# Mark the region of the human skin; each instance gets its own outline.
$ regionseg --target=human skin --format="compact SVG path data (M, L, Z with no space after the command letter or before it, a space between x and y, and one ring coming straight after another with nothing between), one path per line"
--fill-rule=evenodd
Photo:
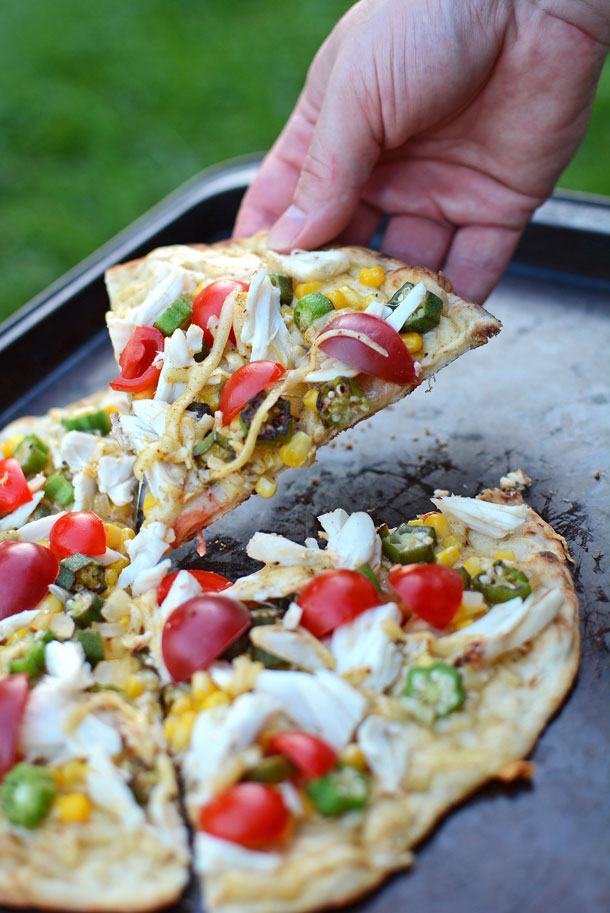
M574 154L586 130L598 80L610 43L610 0L361 0L340 20L315 57L295 109L244 198L234 229L236 238L270 228L269 246L279 250L312 249L337 238L344 243L368 244L385 214L389 215L381 250L410 263L445 270L460 296L482 302L498 282L534 209L550 195L558 178Z

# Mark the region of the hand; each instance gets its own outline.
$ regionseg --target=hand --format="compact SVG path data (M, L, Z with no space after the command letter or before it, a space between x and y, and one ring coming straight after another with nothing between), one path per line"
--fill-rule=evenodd
M236 221L236 237L272 227L268 245L280 250L316 247L339 236L345 243L368 244L385 214L390 214L381 249L412 264L444 269L461 296L483 301L499 280L534 209L544 201L580 143L589 120L595 89L610 40L610 0L361 0L339 22L314 59L298 104L246 195Z

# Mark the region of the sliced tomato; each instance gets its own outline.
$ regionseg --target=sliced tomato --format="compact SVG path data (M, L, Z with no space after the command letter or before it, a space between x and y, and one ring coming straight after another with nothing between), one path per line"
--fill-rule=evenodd
M317 736L301 731L289 731L285 732L279 732L271 736L267 744L267 754L281 754L288 758L299 772L307 778L315 778L323 776L336 764L338 756L333 748Z
M95 513L83 511L68 512L56 521L51 529L49 540L50 548L55 555L68 556L77 552L92 556L98 556L104 554L106 550L106 535L103 522Z
M233 584L227 578L219 574L209 571L193 569L188 569L188 573L192 575L200 584L203 593L212 592L220 592ZM171 587L179 572L175 571L166 575L162 580L157 589L157 601L160 606L164 601Z
M201 290L195 297L193 303L192 322L203 329L205 341L210 348L214 343L214 334L208 325L211 318L219 318L225 298L236 288L247 291L249 287L245 282L233 279L221 279L211 283ZM231 328L230 337L231 341L235 344L235 335Z
M280 363L264 360L257 360L242 366L228 379L222 390L219 400L219 409L223 415L223 422L226 426L247 403L253 397L285 374L285 369Z
M24 542L2 542L0 546L0 620L21 612L33 609L47 595L49 585L55 581L59 568L57 558L50 550L36 543Z
M26 503L32 501L32 494L29 490L25 476L17 460L11 457L0 460L0 512L9 512Z
M188 681L194 672L206 668L223 653L229 645L248 629L250 622L249 610L240 602L227 596L209 594L196 597L186 601L171 612L164 625L162 635L162 653L165 664L174 681Z
M303 610L301 624L318 638L325 636L341 625L352 620L367 609L380 604L380 598L374 585L366 576L356 571L343 569L325 571L306 584L299 594L297 601Z
M110 387L116 390L133 393L140 393L150 389L155 390L161 371L161 366L154 366L153 362L159 352L164 352L164 337L159 330L151 326L138 326L134 331L119 359L121 374L110 383Z
M222 839L230 841L251 849L261 849L287 836L290 822L290 815L279 792L271 786L256 782L240 782L217 795L200 809L198 824L200 829Z
M19 729L27 701L29 690L27 673L7 676L0 681L0 781L15 764L17 752Z
M350 367L362 372L402 386L409 385L417 385L419 381L416 374L413 360L403 341L397 332L383 320L370 314L360 313L348 313L335 318L321 331L324 335L337 329L361 334L383 349L384 353L369 345L364 339L351 336L334 336L321 342L319 348L329 355L341 361Z
M450 623L461 604L463 591L463 582L459 573L450 567L436 564L413 564L394 568L389 572L388 581L409 609L434 627L442 629Z

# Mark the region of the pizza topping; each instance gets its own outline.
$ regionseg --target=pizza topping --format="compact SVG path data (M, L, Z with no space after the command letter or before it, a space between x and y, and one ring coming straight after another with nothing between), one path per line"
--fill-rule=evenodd
M134 794L128 785L129 771L117 766L105 751L97 749L90 753L86 780L88 791L93 801L103 808L107 808L113 814L119 818L122 827L129 831L136 831L145 821L145 813L136 800Z
M153 325L157 329L166 337L170 337L178 329L183 329L190 321L193 308L193 301L185 295L181 295L173 301L171 305L165 309Z
M104 660L105 656L104 644L101 636L99 632L88 629L84 630L80 630L76 632L76 640L82 648L86 659L92 668Z
M121 354L119 361L122 373L110 383L111 388L115 390L138 393L155 388L161 372L161 366L157 364L157 355L164 350L164 338L160 331L150 326L137 326L129 342Z
M95 622L100 622L104 621L102 610L104 606L104 600L94 591L87 589L81 589L76 594L68 599L65 604L65 611L71 617L78 628L86 628ZM87 655L86 648L84 653Z
M32 474L40 472L47 464L49 452L49 446L44 442L35 434L31 434L25 436L18 446L16 447L13 455L21 467L22 471L26 474Z
M45 670L45 650L46 644L54 639L54 637L51 631L46 631L41 639L37 640L23 655L15 659L11 660L9 670L11 674L16 674L25 673L31 682L38 678Z
M94 434L88 433L82 430L70 430L63 438L60 443L59 450L61 459L69 468L73 472L83 469L88 463L99 444L99 440Z
M67 558L61 560L55 584L63 589L75 593L81 590L87 590L96 593L101 593L106 589L104 565L94 557L76 552Z
M174 681L187 681L196 670L207 668L222 652L250 626L250 616L245 606L237 600L226 596L209 594L193 598L182 604L171 613L164 624L162 635L162 652L165 665Z
M418 381L413 361L398 333L384 321L369 314L359 313L340 314L325 327L319 346L324 352L360 371L399 385L416 385Z
M29 489L22 468L13 456L0 460L0 512L10 512L32 500L32 494Z
M330 279L349 270L350 262L347 253L342 250L327 250L311 251L296 249L286 255L270 250L268 252L268 261L276 271L290 275L296 283Z
M252 278L246 299L244 320L241 332L241 343L251 347L251 361L270 360L277 362L285 368L291 368L294 363L294 345L280 311L280 292L271 282L264 269L258 269Z
M203 331L204 340L208 346L212 347L216 333L216 327L225 300L230 293L237 291L248 291L248 285L240 280L234 279L222 279L213 282L203 288L194 298L192 316L193 323L200 327ZM232 329L229 334L230 341L235 342L235 336Z
M0 620L34 608L44 598L48 591L48 586L57 578L58 562L50 550L36 543L24 542L2 542L0 546Z
M275 733L267 742L267 751L272 754L277 754L285 756L302 776L311 779L321 777L328 773L337 761L338 756L335 750L321 738L304 731L287 731Z
M290 276L276 273L270 273L269 278L273 286L274 286L280 291L280 305L291 305L293 297L293 291L292 280Z
M210 457L226 462L234 459L236 454L229 438L215 429L209 432L192 450L192 456L199 458L204 458L204 462L207 463Z
M223 424L227 425L250 400L285 374L285 368L276 361L253 361L241 367L232 375L224 386L220 397L219 406L223 419Z
M353 766L345 764L339 764L336 768L324 776L310 781L306 787L306 792L316 808L322 815L332 817L339 816L347 812L364 808L367 802L369 789L368 779L366 775Z
M260 625L252 628L249 635L252 643L258 649L298 668L312 672L318 669L335 668L335 661L331 652L316 638L303 628L293 630L281 625Z
M463 583L460 574L452 568L437 564L412 564L392 569L388 576L388 581L410 610L436 628L443 628L448 625L461 605L463 589Z
M266 783L278 783L283 780L287 779L295 774L295 768L287 757L280 754L276 754L261 759L256 765L248 770L244 776L244 781L252 781Z
M399 673L401 661L400 649L393 641L386 629L390 626L399 626L402 621L402 615L396 604L388 603L367 610L350 622L342 624L334 630L330 641L329 648L337 663L337 671L342 674L350 670L361 670L363 674L362 685L382 692L393 683Z
M186 384L183 379L184 373L183 369L194 367L201 351L203 342L203 332L200 327L193 324L188 329L186 333L180 329L175 330L171 337L167 338L165 342L165 348L162 356L163 362L160 374L154 395L154 400L173 403L183 394L186 388Z
M179 600L170 607L175 608L179 604L200 593L213 592L221 592L232 585L230 581L222 575L210 571L195 569L171 572L164 577L157 589L157 603L165 608L165 601L171 591L172 600L178 596ZM198 590L190 590L195 583L198 585ZM188 589L185 590L185 584ZM185 591L188 595L184 595Z
M318 638L325 636L371 607L379 605L380 601L376 589L365 576L349 569L333 569L321 573L307 584L300 592L297 601L303 610L302 625Z
M279 791L264 783L244 782L230 787L213 798L201 808L198 819L198 825L200 829L215 836L251 849L262 849L286 837L290 821L290 816Z
M166 526L159 521L154 521L142 527L138 534L132 539L126 542L125 547L130 559L130 564L122 570L119 580L119 586L123 588L131 585L132 595L137 595L158 584L171 565L170 559L161 560L162 556L168 551L171 535ZM153 584L153 578L158 578Z
M300 298L294 308L294 321L299 330L303 333L318 319L333 310L333 305L330 299L324 295L318 292L313 292Z
M0 681L0 731L3 735L0 739L0 781L13 766L16 758L19 730L28 697L28 678L26 674L8 675Z
M367 766L377 779L383 790L391 793L399 791L408 768L412 751L418 738L414 733L412 724L387 720L375 714L366 718L359 727L357 733L357 743L363 754Z
M12 823L32 830L39 825L49 813L57 792L52 774L44 768L24 763L19 763L7 774L1 787L2 803L2 810L7 819Z
M394 310L388 321L398 332L409 332L424 333L439 325L443 304L442 299L432 292L426 289L422 281L416 284L408 282L395 292L387 305Z
M90 434L94 434L99 431L102 436L108 435L111 429L111 423L106 409L99 409L80 414L76 416L61 419L61 424L69 431L77 431Z
M290 402L285 398L280 398L269 411L265 420L257 436L257 444L269 444L275 446L288 442L292 433L293 419L290 410ZM261 392L249 400L239 414L240 424L247 435L253 419L265 399L265 395Z
M51 530L49 541L51 550L58 555L67 556L80 553L92 556L104 555L106 548L106 532L102 521L95 513L75 511L63 515L56 521Z
M436 532L433 526L414 526L404 523L391 532L385 527L380 533L384 555L395 564L430 563L434 561L434 547L436 543Z
M322 421L327 428L342 429L353 423L370 410L370 404L356 381L348 377L340 376L323 386L317 395L316 409Z
M118 506L124 506L132 503L136 485L136 480L133 474L133 470L136 457L125 454L118 455L106 455L101 457L98 464L98 487L100 492L107 494L113 503Z
M240 870L259 872L267 874L272 872L279 868L284 858L283 854L267 850L263 851L252 850L226 840L217 838L203 831L197 831L194 836L195 864L197 871L202 874L210 873L229 872Z
M461 707L467 697L462 685L462 677L459 670L442 662L436 662L429 666L423 667L412 667L408 673L406 686L403 693L405 697L413 697L432 711L432 719L441 719Z
M488 603L493 604L505 602L516 597L524 599L531 593L531 587L526 574L513 566L507 565L503 560L495 562L490 569L476 576L472 581L472 587L480 592Z
M62 472L54 472L48 479L44 487L44 494L47 499L58 504L65 507L75 501L75 490L73 485L65 476Z
M475 498L469 498L458 496L451 496L432 500L439 510L464 522L468 527L494 538L502 538L514 532L522 526L527 518L530 509L525 505L512 505L498 504Z

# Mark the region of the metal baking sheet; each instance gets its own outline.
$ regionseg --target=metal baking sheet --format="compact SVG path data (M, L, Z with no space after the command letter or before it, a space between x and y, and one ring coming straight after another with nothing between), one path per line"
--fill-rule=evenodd
M316 514L338 507L370 510L375 521L392 524L427 508L435 487L470 496L496 484L504 472L522 467L533 479L528 502L567 539L574 561L574 576L581 604L582 664L574 689L531 753L537 770L532 784L490 785L448 814L419 849L413 869L396 877L350 909L364 913L392 913L403 908L423 913L605 913L610 907L609 703L608 540L610 505L607 486L610 448L610 205L597 202L561 199L552 201L530 227L510 269L486 305L505 325L500 336L441 371L430 392L420 388L405 400L344 435L320 453L318 463L306 470L286 470L273 500L252 499L209 530L207 566L233 577L254 566L239 551L256 529L281 532L299 541L316 532ZM243 189L252 176L254 164L239 162L200 176L91 258L0 331L0 351L12 381L0 422L69 402L98 389L116 373L102 318L105 305L101 277L104 267L163 243L213 240L228 233ZM174 913L202 910L197 891L192 887ZM200 561L189 546L176 555L183 566L196 566ZM38 367L32 371L32 355L23 360L23 351L36 352ZM45 346L32 345L43 334Z

